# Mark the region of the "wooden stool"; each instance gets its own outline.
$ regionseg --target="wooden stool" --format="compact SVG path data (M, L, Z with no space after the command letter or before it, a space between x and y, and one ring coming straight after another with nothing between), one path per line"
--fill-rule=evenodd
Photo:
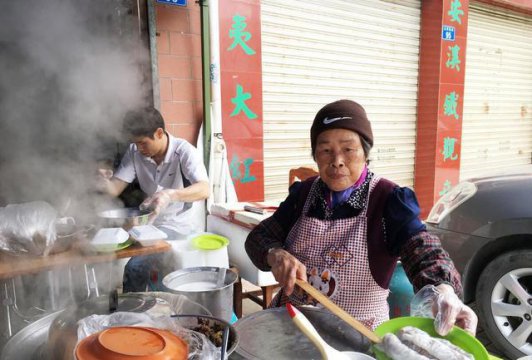
M318 170L315 167L311 166L302 166L298 168L289 169L289 186L291 185L298 179L301 181L303 181L310 177L315 176L319 174Z

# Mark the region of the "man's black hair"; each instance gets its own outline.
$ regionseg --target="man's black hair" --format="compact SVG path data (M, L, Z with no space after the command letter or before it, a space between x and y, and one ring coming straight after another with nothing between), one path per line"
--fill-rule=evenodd
M134 137L149 137L153 139L155 131L159 128L165 129L164 119L158 110L152 107L144 108L128 112L124 118L123 129L127 136Z

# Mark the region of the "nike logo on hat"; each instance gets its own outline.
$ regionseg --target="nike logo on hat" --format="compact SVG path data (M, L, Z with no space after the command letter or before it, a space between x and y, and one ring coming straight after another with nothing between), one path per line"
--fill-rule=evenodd
M350 117L340 117L330 118L330 120L327 116L323 121L323 125L324 124L326 125L332 123L336 121L347 119L353 119Z

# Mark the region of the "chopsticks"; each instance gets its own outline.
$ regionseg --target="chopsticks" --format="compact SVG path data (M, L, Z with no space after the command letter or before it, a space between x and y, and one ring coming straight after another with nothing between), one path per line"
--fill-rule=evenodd
M230 330L229 326L225 326L224 330L223 331L222 341L221 352L221 360L226 360L226 356L228 343L229 334Z
M379 343L383 340L372 331L365 326L364 325L338 306L328 298L307 282L296 278L296 284L324 306L334 314L338 316L356 330L365 336L374 343Z

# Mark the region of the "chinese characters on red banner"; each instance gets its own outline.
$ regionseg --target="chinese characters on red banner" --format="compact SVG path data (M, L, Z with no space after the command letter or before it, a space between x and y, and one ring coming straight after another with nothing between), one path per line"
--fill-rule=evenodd
M464 6L460 0L444 0L442 40L440 40L441 46L440 73L440 96L439 101L440 107L438 119L440 129L437 140L436 181L436 197L444 196L459 180L463 102L466 34L467 26L467 6Z
M220 58L222 101L222 124L224 139L226 143L231 177L235 186L239 201L260 201L264 200L263 141L262 92L260 0L220 0Z

